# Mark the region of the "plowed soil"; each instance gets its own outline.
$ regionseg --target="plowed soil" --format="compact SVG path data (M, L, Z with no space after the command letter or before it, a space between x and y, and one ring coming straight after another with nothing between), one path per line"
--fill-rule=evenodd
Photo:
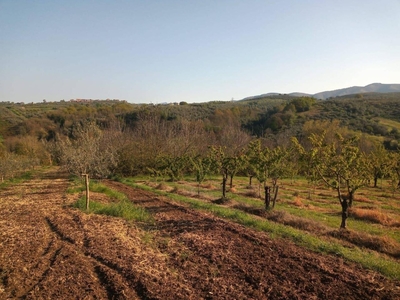
M338 257L321 255L304 249L284 240L270 239L268 235L217 218L211 215L195 211L148 192L131 188L117 182L107 181L107 185L128 195L130 200L144 207L154 216L155 225L145 227L113 217L86 214L69 206L78 196L65 194L68 182L61 173L50 171L44 176L0 191L0 299L320 299L400 299L400 282L390 280L374 272L366 270L355 264L347 262Z

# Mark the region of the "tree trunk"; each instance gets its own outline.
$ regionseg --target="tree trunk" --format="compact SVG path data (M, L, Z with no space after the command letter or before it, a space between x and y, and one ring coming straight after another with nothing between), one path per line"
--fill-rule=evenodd
M374 186L372 187L377 188L377 184L378 178L377 176L374 176Z
M249 176L249 185L251 188L252 184L252 180L253 176Z
M348 217L348 210L349 204L348 206L347 198L343 197L342 197L340 201L342 208L342 219L340 228L343 229L347 228L346 227L346 221Z
M230 187L232 190L233 186L233 175L230 175Z
M270 206L270 187L266 186L264 187L265 191L265 208L268 210Z
M349 191L349 200L348 207L349 207L351 208L353 204L354 196L354 192L356 191Z
M224 175L222 185L222 189L223 199L227 198L226 197L226 183L227 179Z
M347 203L348 197L344 196L343 197L340 190L340 186L337 186L336 189L337 189L338 197L339 200L342 208L342 219L340 227L341 229L345 229L346 227L346 221L348 217L348 201ZM337 176L337 177L337 181L339 184L340 180L339 176Z

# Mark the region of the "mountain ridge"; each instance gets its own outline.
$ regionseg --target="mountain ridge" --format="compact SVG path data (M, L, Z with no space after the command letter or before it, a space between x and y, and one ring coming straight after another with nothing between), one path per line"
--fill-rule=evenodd
M304 93L300 92L293 92L286 95L300 97L306 96L307 97L312 97L318 99L323 100L334 97L349 95L353 94L372 93L383 93L400 92L400 84L388 84L376 83L372 83L365 86L354 86L340 89L324 91L313 94ZM261 94L261 95L247 97L241 100L248 100L262 98L270 96L279 95L283 95L280 93L276 93L272 92L272 93Z

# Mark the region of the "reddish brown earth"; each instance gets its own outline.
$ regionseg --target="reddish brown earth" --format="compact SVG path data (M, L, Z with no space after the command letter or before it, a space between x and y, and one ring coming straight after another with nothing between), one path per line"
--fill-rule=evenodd
M125 193L133 202L144 207L153 214L156 221L154 226L136 225L114 217L85 214L69 206L78 196L64 194L69 182L58 173L49 171L45 177L0 190L0 299L256 299L400 299L400 283L386 278L374 272L363 269L338 257L320 255L303 249L283 240L271 240L266 233L260 233L220 219L208 214L197 212L150 193L128 187L120 183L108 181L107 185Z

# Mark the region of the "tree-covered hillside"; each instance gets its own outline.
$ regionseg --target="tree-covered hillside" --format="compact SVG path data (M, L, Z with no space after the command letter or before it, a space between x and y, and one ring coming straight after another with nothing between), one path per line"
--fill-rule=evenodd
M224 147L227 155L236 155L257 138L261 138L263 145L272 148L279 146L289 147L291 137L297 137L301 143L306 143L307 137L314 132L342 129L363 136L363 140L377 141L388 149L397 150L400 138L400 93L389 94L360 94L320 101L309 97L295 97L287 95L275 95L262 98L223 102L219 101L189 104L185 102L161 105L145 104L131 104L124 101L113 100L95 101L67 101L30 104L0 103L0 155L8 161L17 161L23 158L33 164L62 163L59 151L60 143L76 139L77 129L89 123L98 127L104 135L99 143L100 150L111 143L119 162L113 168L113 173L131 174L154 172L161 164L172 164L169 160L187 156L205 155L210 147ZM7 169L9 174L18 168L14 166Z

